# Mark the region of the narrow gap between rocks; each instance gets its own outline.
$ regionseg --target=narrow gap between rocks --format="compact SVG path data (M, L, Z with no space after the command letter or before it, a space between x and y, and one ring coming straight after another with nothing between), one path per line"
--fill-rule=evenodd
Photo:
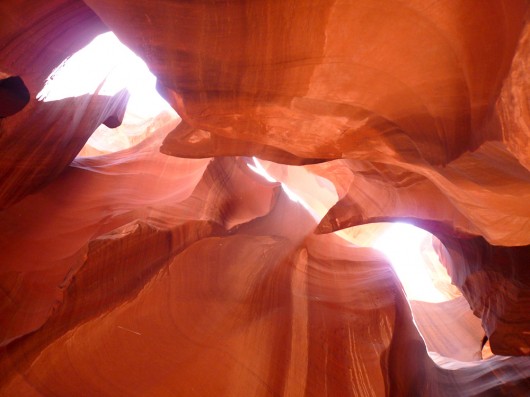
M397 223L377 223L355 227L356 231L350 235L362 236L363 230L370 238L357 238L354 243L374 248L382 252L387 258L401 282L411 309L415 324L425 343L430 356L436 362L442 363L447 359L468 362L489 358L491 354L485 342L485 332L479 318L474 315L467 301L460 291L452 282L432 243L439 240L430 233L411 224Z
M155 87L157 79L150 71L144 61L119 41L111 31L98 36L86 46L61 63L48 78L43 88L37 95L38 100L45 102L80 96L88 94L106 96L112 96L125 88L129 91L130 96L123 120L118 120L114 117L105 120L105 124L97 128L77 157L95 156L123 150L135 145L142 141L158 128L178 118L177 112L160 96Z

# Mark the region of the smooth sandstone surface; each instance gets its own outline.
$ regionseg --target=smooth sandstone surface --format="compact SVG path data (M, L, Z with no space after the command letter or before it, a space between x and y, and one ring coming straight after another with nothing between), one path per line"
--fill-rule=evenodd
M18 75L30 96L8 84L0 85L0 396L529 396L530 386L530 117L529 108L530 4L526 1L282 1L266 0L245 2L93 0L7 1L0 3L0 82ZM137 145L111 154L87 148L76 158L98 125L119 126L129 97L126 90L111 97L93 94L46 102L35 98L54 69L99 34L110 30L144 59L158 79L158 88L183 120L162 116ZM408 300L394 269L380 252L364 247L392 221L407 221L435 234L432 246L461 295L439 304ZM268 182L250 169L254 156L277 182ZM487 358L482 348L486 336L494 356ZM301 201L293 201L287 190L296 193Z

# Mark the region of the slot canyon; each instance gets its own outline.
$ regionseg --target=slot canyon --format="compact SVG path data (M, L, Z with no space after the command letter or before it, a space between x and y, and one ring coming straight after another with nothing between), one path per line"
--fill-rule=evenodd
M0 396L265 397L463 397L530 396L530 2L526 0L45 0L1 0L0 5Z

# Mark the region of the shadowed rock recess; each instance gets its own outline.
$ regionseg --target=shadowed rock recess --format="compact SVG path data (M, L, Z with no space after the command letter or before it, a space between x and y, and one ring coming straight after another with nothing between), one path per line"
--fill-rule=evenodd
M529 396L530 387L530 4L526 0L439 0L279 1L3 0L0 5L0 326L0 396L274 396L387 397ZM119 126L130 94L125 89L110 97L93 93L46 102L36 97L55 68L99 35L110 30L145 61L158 80L157 88L181 118L164 118L134 147L93 157L76 157L98 125ZM408 301L400 281L387 259L379 251L356 244L379 229L375 222L409 222L436 236L429 248L446 269L460 297L442 304ZM279 182L270 182L251 170L258 163ZM354 236L353 227L362 225L367 236ZM485 340L493 355L479 355ZM439 328L434 318L457 323Z

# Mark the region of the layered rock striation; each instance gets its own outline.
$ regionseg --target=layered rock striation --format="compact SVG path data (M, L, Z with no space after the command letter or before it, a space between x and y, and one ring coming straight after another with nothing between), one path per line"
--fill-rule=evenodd
M374 1L340 2L323 1L179 2L111 0L7 1L0 5L0 287L0 395L11 396L213 396L527 396L530 389L530 188L528 88L530 13L528 1ZM129 94L125 90L112 97L93 94L46 102L36 97L55 68L99 34L110 30L145 60L158 79L159 90L183 118L161 120L150 137L128 149L95 157L75 158L93 132L102 122L113 128L121 123ZM417 302L411 305L425 316L459 320L443 329L429 321L416 328L409 303L395 272L382 254L362 246L349 227L405 220L435 234L435 250L462 296L438 306ZM479 319L494 356L485 360L473 355L483 347L468 306ZM250 169L255 156L278 182L268 182ZM301 200L294 202L286 190L297 193Z

